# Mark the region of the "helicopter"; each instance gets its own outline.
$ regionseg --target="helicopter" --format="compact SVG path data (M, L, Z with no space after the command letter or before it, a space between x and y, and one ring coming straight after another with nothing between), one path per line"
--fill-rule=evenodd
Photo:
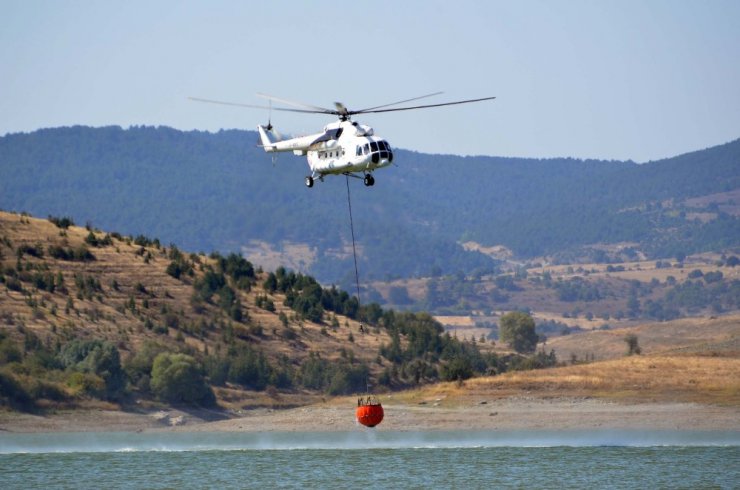
M305 186L312 188L316 180L323 182L326 175L343 175L362 179L365 186L373 186L375 182L372 173L376 170L390 166L394 159L393 150L386 140L375 134L374 128L351 120L353 115L402 111L471 103L495 99L497 97L488 97L433 104L399 107L394 106L438 95L443 92L434 93L359 110L350 110L340 102L334 102L335 110L293 101L260 93L256 95L270 102L269 106L262 106L190 97L194 101L261 109L281 111L304 113L333 115L338 117L338 121L326 125L322 132L293 138L284 139L271 124L271 115L267 125L258 125L257 129L260 137L260 145L266 153L289 152L299 156L306 156L311 174L305 177ZM272 101L293 107L272 107Z

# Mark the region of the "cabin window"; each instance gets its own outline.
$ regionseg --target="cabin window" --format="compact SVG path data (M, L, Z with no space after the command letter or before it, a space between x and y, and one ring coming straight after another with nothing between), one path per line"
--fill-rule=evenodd
M356 148L356 156L360 156L362 154L362 150L361 146L358 145Z

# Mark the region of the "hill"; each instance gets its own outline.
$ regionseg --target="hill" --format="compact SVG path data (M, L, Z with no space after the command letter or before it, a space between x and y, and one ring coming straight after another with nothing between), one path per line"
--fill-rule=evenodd
M532 400L540 400L555 397L594 397L617 402L687 402L723 405L736 408L740 405L740 361L735 357L721 357L652 355L648 356L636 356L587 364L580 364L535 371L508 373L498 377L482 377L467 381L462 387L449 383L443 383L404 393L404 401L444 400L443 406L470 404L472 400L495 400L524 394Z
M0 211L0 403L22 408L45 403L78 404L103 400L118 403L179 403L240 409L256 405L281 406L301 404L318 396L364 392L370 385L382 390L484 372L495 358L484 357L474 343L461 342L443 333L443 328L428 315L381 310L377 304L359 305L356 299L335 288L323 288L313 278L282 269L266 273L236 254L190 254L142 235L133 237L76 226L68 217L43 219Z
M626 351L625 336L630 335L637 336L642 353L652 355L668 355L700 353L708 356L740 358L740 315L731 315L723 317L697 318L688 318L666 322L640 324L637 327L590 331L571 336L561 336L548 341L547 348L554 349L560 359L613 359L623 357Z
M132 237L75 226L67 217L41 219L0 211L0 404L19 409L78 407L105 409L126 407L134 412L171 406L216 405L234 412L258 407L287 408L318 402L324 396L363 392L369 382L375 391L390 393L395 389L430 384L429 388L392 395L394 402L405 404L409 417L420 410L409 405L434 403L446 412L462 405L526 394L542 398L593 397L632 401L648 395L652 401L695 401L737 407L737 316L648 324L620 331L577 333L549 341L546 347L565 357L569 345L587 350L572 365L526 373L521 371L556 365L555 355L539 352L530 357L516 355L503 346L445 335L441 326L425 313L400 313L370 305L359 306L353 298L333 288L323 288L312 278L280 269L265 273L237 255L191 254L142 235ZM615 345L624 349L623 334L636 333L649 356L584 364L582 359L617 356ZM207 420L226 416L223 412L200 411L197 416ZM610 338L602 352L596 349L603 332ZM153 423L148 415L131 419L133 424ZM291 410L279 419L284 423L296 414ZM334 416L337 402L321 417ZM465 378L495 373L496 377Z
M376 187L366 189L352 180L356 235L360 244L360 269L364 278L375 279L495 271L498 261L461 243L474 242L482 247L505 246L521 259L544 255L561 262L623 260L623 255L602 245L630 242L627 252L652 259L674 257L704 251L722 251L740 244L740 218L736 201L740 187L740 140L715 147L647 164L625 162L428 155L397 149L395 167L378 174ZM147 234L192 250L244 251L251 258L279 257L270 264L290 263L327 283L350 284L352 268L344 178L332 178L310 190L301 187L306 162L294 156L281 157L275 166L257 146L257 134L250 131L184 132L162 127L103 128L69 127L0 137L0 207L44 216L55 213L131 235Z
M466 276L458 274L427 278L402 279L372 282L367 286L379 303L413 311L422 310L431 312L449 331L457 333L461 338L484 337L496 339L498 318L507 311L520 310L531 313L537 323L538 334L549 339L592 330L608 331L648 323L663 322L683 318L694 321L701 317L720 317L740 313L740 259L735 255L703 253L684 257L682 261L652 261L635 259L618 263L561 265L543 264L541 260L513 263L513 271L499 274Z

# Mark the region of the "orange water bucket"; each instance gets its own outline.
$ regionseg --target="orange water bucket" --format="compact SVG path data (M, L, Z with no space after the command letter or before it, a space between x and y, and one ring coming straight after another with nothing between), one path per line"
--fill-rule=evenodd
M358 405L356 411L356 418L359 423L370 428L377 426L383 419L384 413L382 405L374 397L358 398Z

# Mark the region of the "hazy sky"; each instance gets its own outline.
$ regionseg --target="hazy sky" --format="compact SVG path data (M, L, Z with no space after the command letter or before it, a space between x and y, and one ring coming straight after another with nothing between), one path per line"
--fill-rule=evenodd
M67 125L160 125L213 131L223 128L251 129L267 120L267 112L188 102L186 95L260 104L256 91L327 107L337 100L355 109L440 91L446 92L429 103L494 95L498 100L471 105L361 117L395 146L425 152L536 157L568 156L648 161L723 143L740 137L740 1L450 1L201 1L0 1L0 134ZM322 116L273 113L273 124L286 133L314 132L333 119Z

